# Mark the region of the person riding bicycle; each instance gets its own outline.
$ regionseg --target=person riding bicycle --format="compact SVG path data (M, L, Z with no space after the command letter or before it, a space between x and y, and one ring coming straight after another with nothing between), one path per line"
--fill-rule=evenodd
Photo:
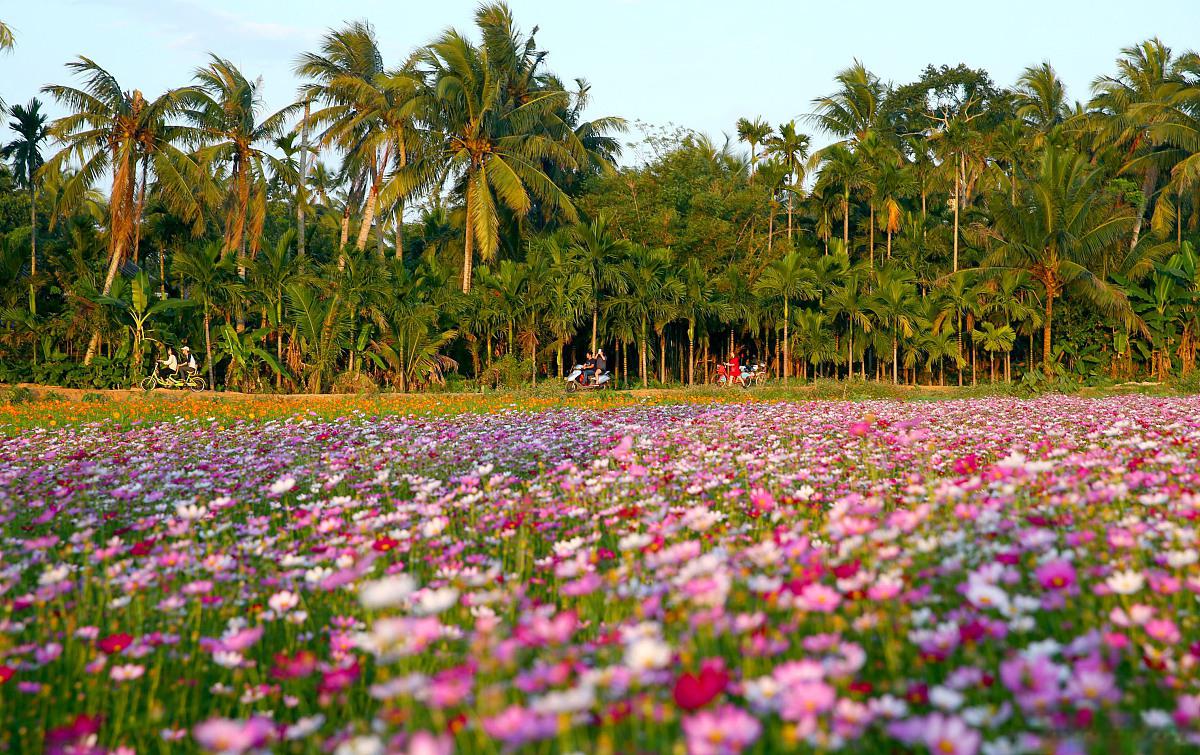
M168 347L167 352L167 358L158 360L158 364L161 368L159 372L160 377L173 377L177 375L179 370L179 362L173 347ZM167 374L161 374L164 368Z
M182 359L179 365L178 373L179 379L186 382L190 377L198 372L198 366L194 356L191 354L189 346L182 346Z

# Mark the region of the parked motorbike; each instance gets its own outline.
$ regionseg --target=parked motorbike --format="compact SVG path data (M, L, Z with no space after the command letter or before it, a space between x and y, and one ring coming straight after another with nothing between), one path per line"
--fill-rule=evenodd
M608 387L611 387L611 378L610 373L606 371L592 376L584 383L584 369L582 364L574 366L571 373L565 379L567 386L567 390L572 392L583 390L590 390Z
M717 367L715 379L716 384L723 387L740 386L746 388L760 384L766 371L764 365L755 363L742 367L739 373L735 378L732 374L731 366L727 363L719 363Z

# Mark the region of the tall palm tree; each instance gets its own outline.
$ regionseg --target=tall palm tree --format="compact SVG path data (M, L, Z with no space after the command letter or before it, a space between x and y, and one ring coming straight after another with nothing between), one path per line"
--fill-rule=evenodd
M301 88L304 99L324 104L304 122L325 127L320 140L357 155L368 173L370 182L362 220L355 246L360 251L364 248L380 202L381 191L387 174L394 163L399 171L406 169L414 131L414 117L421 105L418 80L410 70L387 71L374 30L368 22L356 21L339 30L327 33L322 41L320 53L304 53L295 69L297 74L312 81ZM395 198L401 214L408 192L400 192Z
M636 337L638 344L640 373L644 387L648 386L648 357L649 327L651 323L661 322L673 313L673 308L685 293L682 281L674 274L675 262L669 250L660 248L652 249L634 245L619 267L624 293L613 299L637 325Z
M848 252L850 248L849 222L850 216L850 201L852 193L868 186L869 174L867 166L859 153L841 144L835 144L820 152L821 168L818 182L819 186L836 187L842 195L843 242Z
M871 195L879 222L886 234L886 256L890 261L892 254L892 237L901 228L902 212L901 201L910 196L916 185L912 176L897 155L895 159L884 159L877 165L872 178L872 188Z
M578 166L588 157L578 137L557 114L569 106L570 96L560 88L546 86L535 70L542 56L534 51L532 37L524 38L515 31L508 9L501 5L484 5L475 14L484 36L484 44L476 45L454 29L445 32L419 55L430 91L431 117L437 144L425 173L448 175L457 181L464 196L466 213L462 290L470 292L476 246L482 259L488 260L498 251L501 206L522 217L532 211L534 199L567 222L576 222L577 212L569 197L545 172L547 161L569 170ZM398 191L416 185L417 177L398 184Z
M41 90L72 111L52 124L51 134L65 146L48 161L47 170L57 171L70 161L78 161L80 168L68 178L59 196L59 205L69 208L79 204L93 185L106 175L111 176L108 209L108 267L100 294L108 296L119 268L131 247L138 221L135 200L138 168L146 159L155 176L160 194L189 222L198 222L202 216L202 205L195 188L204 182L196 164L176 144L182 134L163 125L178 107L176 92L169 92L153 100L147 100L139 90L125 91L112 74L84 56L66 65L70 71L84 80L82 88L51 84ZM100 331L94 330L84 359L89 365L100 343Z
M774 262L764 270L755 285L755 293L763 297L782 302L783 344L783 377L786 382L790 376L789 326L791 318L791 305L796 302L815 299L820 294L814 275L805 263L804 257L798 251L791 251L782 258Z
M794 120L779 126L777 135L769 135L764 142L767 153L777 158L787 169L790 180L788 191L788 239L792 240L793 230L793 197L800 193L805 176L805 166L809 156L809 136L797 131Z
M870 310L876 317L881 329L890 336L892 349L892 382L898 385L898 345L901 337L908 338L915 332L917 321L915 306L917 300L915 286L901 273L881 267L877 274L877 284L869 306Z
M752 120L743 117L738 119L736 126L739 141L746 142L749 147L749 154L751 173L755 170L760 155L758 147L766 142L772 133L772 127L759 116Z
M1014 92L1017 117L1040 134L1044 138L1050 131L1064 122L1069 114L1069 107L1064 84L1048 61L1036 66L1027 67L1019 78ZM1037 141L1036 146L1041 146L1041 141Z
M1065 292L1071 291L1107 313L1129 317L1131 312L1126 295L1105 280L1094 268L1101 254L1134 225L1135 219L1128 211L1114 205L1105 191L1105 180L1101 169L1091 165L1083 155L1048 147L1043 154L1038 175L1019 192L1019 202L1013 206L1006 196L993 195L988 203L995 223L990 231L995 243L983 262L986 267L1025 272L1041 287L1044 307L1042 356L1044 369L1048 377L1052 372L1051 351L1054 301Z
M854 377L854 336L856 328L860 328L865 334L870 333L873 324L870 315L870 299L858 273L850 273L826 300L831 313L845 317L847 322L847 355L848 377ZM863 376L865 380L866 360L864 351L862 363Z
M288 117L301 108L301 104L293 104L266 116L262 116L262 79L251 81L229 60L212 55L208 66L197 69L194 75L195 85L177 92L183 115L195 126L190 138L202 145L196 155L203 164L229 170L229 185L226 206L223 254L236 253L243 268L246 260L257 252L265 223L268 170L284 173L286 168L275 155L268 151L283 132Z
M580 223L571 230L572 240L580 265L589 279L589 291L591 298L591 350L595 351L597 347L597 334L601 295L606 289L611 290L619 286L621 280L617 270L622 258L631 248L629 242L613 235L607 216L602 213L588 223Z
M12 160L17 184L29 192L31 233L30 242L30 311L36 313L35 291L37 270L37 235L38 229L37 208L38 172L44 163L41 147L50 135L46 125L47 119L41 108L42 103L34 97L26 106L14 105L10 111L13 118L8 128L16 134L16 138L0 147L0 158Z
M1154 121L1146 119L1148 115L1163 115L1171 111L1145 107L1166 101L1184 79L1178 61L1170 48L1156 37L1134 46L1123 48L1117 63L1117 75L1099 77L1092 83L1093 95L1090 107L1106 116L1100 123L1099 142L1122 150L1127 160L1126 171L1142 176L1142 190L1138 209L1131 227L1130 250L1137 246L1147 210L1158 186L1160 175L1160 162L1145 157L1157 148L1146 132Z
M841 71L834 77L840 88L833 93L813 100L815 111L812 118L821 128L849 143L855 143L862 140L868 132L876 128L880 123L883 103L888 89L879 78L866 69L862 62L856 59L851 66Z
M699 259L691 257L680 272L682 291L677 309L678 315L687 322L688 356L687 381L689 386L694 384L696 324L710 318L719 318L727 316L730 308L721 298L714 279L703 267Z

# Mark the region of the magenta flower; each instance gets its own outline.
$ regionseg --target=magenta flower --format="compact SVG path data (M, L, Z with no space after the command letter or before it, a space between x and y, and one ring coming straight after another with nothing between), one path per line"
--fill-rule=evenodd
M1068 590L1076 584L1076 573L1072 564L1065 560L1053 560L1042 565L1035 571L1035 576L1039 583L1044 589L1053 590Z
M702 711L684 718L682 724L689 755L737 755L756 741L761 732L761 725L755 717L738 707L726 704L711 710Z
M236 755L265 744L272 734L274 729L271 720L263 717L254 717L244 721L219 718L211 719L196 726L193 730L193 735L200 746L209 751L223 755Z

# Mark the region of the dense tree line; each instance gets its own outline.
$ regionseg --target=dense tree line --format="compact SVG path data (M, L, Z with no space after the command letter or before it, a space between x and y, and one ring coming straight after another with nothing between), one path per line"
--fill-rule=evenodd
M384 61L372 26L360 21L330 32L295 64L302 85L292 106L265 112L260 81L215 54L180 88L148 97L84 56L68 64L69 82L41 91L69 114L51 123L39 98L10 106L0 174L0 380L104 386L129 384L150 369L163 344L192 343L212 384L240 390L354 390L380 384L407 391L465 379L487 384L534 382L563 373L586 350L606 346L622 384L701 382L737 347L785 380L831 377L930 383L1088 378L1173 377L1194 369L1197 331L1196 209L1200 191L1200 58L1151 40L1121 51L1113 72L1096 78L1088 102L1072 102L1049 63L1028 68L1012 88L999 87L981 69L931 66L912 84L888 84L857 61L808 107L808 119L779 125L745 117L722 143L685 129L638 125L632 143L620 117L588 118L588 82L566 83L546 68L546 53L501 4L480 7L473 36L449 29L402 61ZM618 166L623 147L635 147L633 164ZM830 144L816 150L807 131ZM0 47L14 42L0 25Z

